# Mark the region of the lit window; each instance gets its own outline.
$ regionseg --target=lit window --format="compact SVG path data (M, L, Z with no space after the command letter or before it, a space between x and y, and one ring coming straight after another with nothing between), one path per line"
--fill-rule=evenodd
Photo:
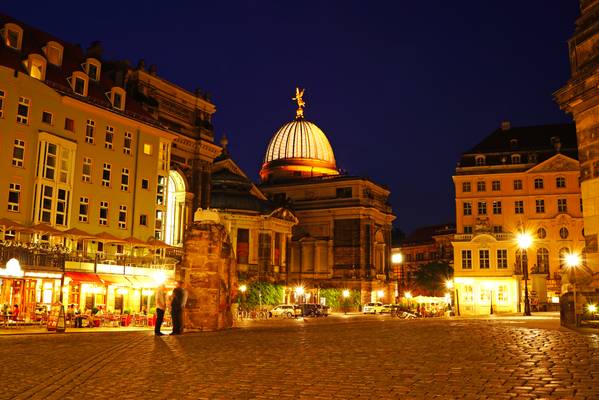
M44 49L47 60L52 64L57 66L61 66L62 62L63 46L56 42L48 42Z
M152 153L152 145L144 142L143 149L144 154L149 155L153 154Z
M156 210L155 229L155 233L154 237L159 240L162 240L163 222L163 216L164 214L162 210Z
M2 90L0 90L0 118L2 118L4 114L3 115L4 111L5 97L5 92Z
M109 187L110 187L111 173L111 165L107 163L104 163L103 167L102 182L102 186Z
M482 269L489 269L490 267L489 254L489 250L485 249L481 249L483 250L479 250L479 268Z
M83 160L82 177L82 181L84 182L91 183L92 167L92 159L84 156Z
M15 139L14 142L13 150L12 165L16 167L23 167L24 163L25 142L23 140Z
M123 205L122 204L119 208L119 213L118 224L120 229L126 229L127 213L127 206Z
M541 178L538 178L534 179L534 188L537 189L543 189L544 185L543 179Z
M89 199L86 197L80 197L79 214L79 222L83 222L86 223L88 222L89 212Z
M500 269L507 269L508 267L507 249L498 249L497 252L497 268Z
M75 130L75 124L73 119L69 118L65 118L65 130L67 131L74 132Z
M472 215L472 204L469 202L464 202L463 205L463 215L467 216L468 215Z
M157 181L157 188L156 203L157 205L161 205L165 204L166 184L166 177L162 176L159 175Z
M17 50L21 50L22 39L23 35L23 29L17 25L12 23L7 23L4 27L4 39L7 46Z
M481 215L486 215L487 213L487 203L485 202L478 202L478 214Z
M536 213L544 213L545 211L545 204L543 199L537 199L536 202Z
M131 132L125 132L124 137L123 149L123 153L127 155L131 155L132 137L132 136Z
M562 239L567 239L569 235L569 232L567 228L566 227L562 227L559 232L561 240Z
M11 183L9 184L8 205L8 210L11 211L15 212L19 212L20 197L21 189L21 184Z
M465 303L472 303L473 301L473 289L472 285L465 285L463 286L462 295L462 302Z
M121 190L124 191L128 191L129 187L129 170L128 168L124 168L122 169L121 184Z
M94 139L95 121L91 120L87 120L86 131L85 139L86 143L93 144L94 144Z
M522 180L516 179L518 180L514 180L513 183L514 190L522 190L523 186L522 184Z
M515 214L523 214L524 212L524 202L521 200L517 200L519 201L515 201Z
M30 99L22 97L19 97L17 113L17 122L23 124L28 124L29 111L30 103Z
M477 190L478 192L482 192L486 191L486 185L484 181L481 181L477 182Z
M52 125L53 116L52 113L44 111L42 113L42 122L47 124Z
M492 181L492 190L495 191L499 191L501 190L501 186L500 181L496 180L494 181Z
M41 80L45 80L46 66L46 60L39 55L35 54L30 54L26 62L26 65L30 76L36 79Z
M493 214L501 214L502 212L502 206L501 201L493 201Z
M103 201L99 203L101 204L100 205L99 224L104 226L108 225L108 211L109 203L105 201Z
M462 269L472 269L472 254L471 250L462 250Z
M567 199L559 199L557 200L558 212L564 213L567 212Z
M114 129L112 126L108 126L106 127L105 138L105 148L109 149L113 149Z
M497 302L500 303L504 303L502 304L508 303L509 299L508 285L498 285L497 288Z
M463 182L462 185L462 191L465 192L471 192L471 183L469 182Z
M164 142L160 142L159 149L159 169L162 171L168 171L169 169L169 144Z
M559 188L565 188L566 186L566 182L565 177L557 177L556 180L556 187Z

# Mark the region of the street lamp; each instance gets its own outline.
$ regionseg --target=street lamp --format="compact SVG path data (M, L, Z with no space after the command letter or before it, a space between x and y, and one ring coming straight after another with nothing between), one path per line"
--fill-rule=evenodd
M531 234L524 232L522 232L517 235L517 242L520 249L520 258L521 268L524 275L525 288L524 301L524 316L531 316L530 304L528 290L528 265L526 265L526 270L524 270L524 262L523 264L524 253L531 245L533 240Z
M391 259L391 263L395 266L396 270L396 285L397 289L396 291L397 295L395 301L397 303L399 303L399 295L400 291L399 282L399 267L398 267L403 261L403 255L400 253L393 253Z
M344 313L347 314L348 303L348 299L350 295L350 291L348 289L344 289L342 293L344 300Z
M580 265L581 261L580 256L576 253L569 253L565 255L565 262L567 267L573 271L573 276L574 280L573 284L574 306L574 318L575 326L578 326L577 301L577 295L576 288L577 290L576 274L576 270Z
M304 288L301 286L297 286L295 289L295 294L297 299L300 299L301 297L304 293ZM301 301L300 302L301 304Z
M445 285L447 289L451 291L454 299L451 305L454 306L454 302L455 304L456 312L457 316L460 316L459 304L458 293L457 287L455 285L453 280L446 280Z

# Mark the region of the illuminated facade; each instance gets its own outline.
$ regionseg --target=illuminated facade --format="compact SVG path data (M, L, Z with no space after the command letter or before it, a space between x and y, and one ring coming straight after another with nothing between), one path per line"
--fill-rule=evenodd
M361 292L363 302L378 300L392 302L395 296L395 282L390 275L391 223L395 218L388 203L389 191L384 187L366 178L341 175L337 171L333 151L324 133L314 124L303 119L303 99L299 104L295 120L286 124L276 132L269 144L260 174L262 181L260 187L275 203L289 205L299 221L288 244L287 280L290 286L302 285L307 288L307 295L316 300L320 288L348 288ZM292 293L287 293L289 301L294 301ZM385 294L379 298L379 291Z
M157 76L154 67L146 71L142 61L135 69L122 62L103 61L101 46L95 43L85 50L0 14L2 42L0 46L0 130L2 134L0 188L0 262L4 265L11 257L19 260L24 276L14 276L0 270L0 304L19 304L27 317L38 304L50 305L60 298L61 278L65 283L64 302L76 303L85 308L102 304L113 310L138 309L150 299L156 275L172 277L179 252L166 244L180 245L186 225L191 219L191 207L209 204L210 162L221 150L212 143L211 115L216 109L202 92L192 94Z
M599 249L598 245L599 225L599 160L599 76L599 0L580 0L580 6L581 14L576 21L576 29L569 41L569 56L571 68L571 76L566 85L555 93L555 99L562 109L571 115L576 123L580 164L580 176L584 221L586 266L591 269L586 283L578 282L579 290L595 291L595 299L599 283Z
M456 193L456 234L453 242L455 283L461 314L489 314L492 307L495 312L516 312L522 310L524 274L528 270L528 282L532 303L540 309L550 308L562 292L563 254L572 251L581 251L584 245L575 129L573 125L555 125L513 128L506 122L501 127L473 148L462 155L453 179ZM534 238L532 247L525 251L522 259L514 235L521 231L530 232Z

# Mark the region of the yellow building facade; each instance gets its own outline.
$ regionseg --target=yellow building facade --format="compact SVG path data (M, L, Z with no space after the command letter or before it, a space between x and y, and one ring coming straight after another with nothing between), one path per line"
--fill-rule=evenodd
M584 244L579 178L579 165L577 160L575 128L569 125L557 125L517 128L506 123L472 149L463 154L453 179L456 196L456 234L453 241L455 290L461 314L488 314L492 312L518 312L523 310L524 277L526 276L533 309L555 309L564 284L564 255L571 252L582 252ZM521 232L531 233L534 243L521 255L515 236Z
M181 246L185 228L191 220L191 206L209 201L209 177L211 160L219 154L220 148L212 143L212 126L210 120L215 108L202 93L192 94L157 76L154 68L147 72L142 64L134 69L122 63L102 61L101 49L96 43L85 50L1 14L2 42L0 46L0 159L4 173L0 174L0 260L2 267L11 259L19 260L19 269L0 268L0 305L20 305L26 318L41 306L49 306L62 298L64 303L78 304L81 309L103 306L113 311L137 310L150 305L157 279L172 278L180 253L175 246Z

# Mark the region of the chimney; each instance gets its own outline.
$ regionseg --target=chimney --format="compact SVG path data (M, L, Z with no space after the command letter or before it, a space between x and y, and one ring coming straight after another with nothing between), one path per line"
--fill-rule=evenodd
M511 129L511 125L510 121L502 121L501 124L501 129L502 131L506 131Z

